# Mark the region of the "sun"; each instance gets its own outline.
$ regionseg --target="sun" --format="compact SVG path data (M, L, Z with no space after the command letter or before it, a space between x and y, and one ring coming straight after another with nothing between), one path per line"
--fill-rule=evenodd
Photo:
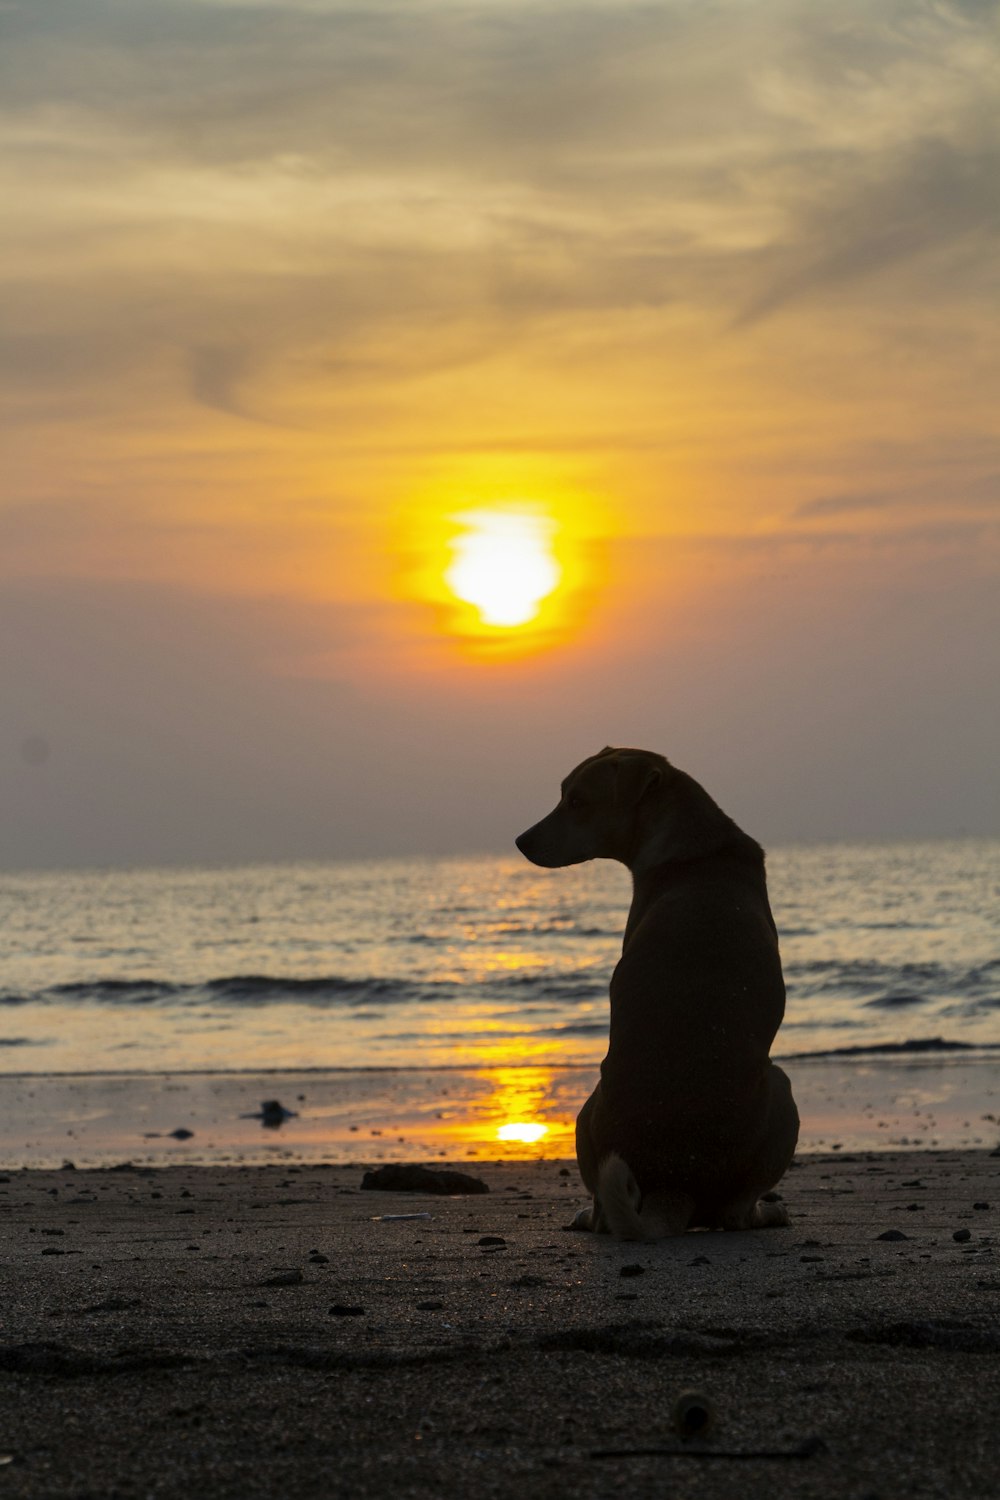
M453 559L444 576L448 586L459 599L475 607L484 625L500 628L524 626L536 617L543 601L558 588L563 572L552 550L553 524L546 516L527 511L476 510L454 517L461 530L452 542Z
M520 1121L506 1123L498 1128L496 1133L499 1140L507 1142L517 1142L525 1144L532 1144L541 1140L548 1132L549 1127L545 1124Z

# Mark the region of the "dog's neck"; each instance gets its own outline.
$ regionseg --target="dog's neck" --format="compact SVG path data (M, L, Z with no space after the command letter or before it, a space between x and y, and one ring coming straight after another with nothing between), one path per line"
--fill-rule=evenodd
M623 861L636 879L661 866L703 859L727 850L742 856L763 854L759 847L718 805L699 783L678 768L670 768L669 776L659 791L640 801L627 855Z
M764 879L764 852L760 845L742 830L695 781L681 773L685 783L683 798L672 797L667 805L651 811L643 827L637 828L631 856L623 861L633 877L633 896L623 941L624 947L653 902L684 872L714 860L736 860L752 867Z

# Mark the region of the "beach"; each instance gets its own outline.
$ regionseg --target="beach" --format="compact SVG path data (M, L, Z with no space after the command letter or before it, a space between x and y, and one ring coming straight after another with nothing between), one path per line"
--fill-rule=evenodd
M790 849L773 862L789 998L775 1053L789 1072L802 1119L798 1158L780 1186L791 1226L752 1233L695 1233L651 1246L565 1232L585 1197L573 1159L573 1124L607 1043L607 981L621 944L625 892L613 873L581 869L554 883L507 859L13 876L6 881L0 1145L0 1486L14 1500L140 1500L147 1496L317 1497L698 1495L699 1500L771 1493L850 1500L988 1496L1000 1463L1000 1286L995 874L1000 845L955 843L942 847ZM364 1171L397 1161L481 1178L489 1192L454 1196L363 1190ZM695 1433L677 1428L677 1401L689 1389L712 1420Z
M486 1183L489 1193L453 1197L362 1190L363 1165L189 1166L7 1171L1 1183L3 1336L0 1345L0 1464L10 1497L414 1495L747 1495L779 1487L793 1497L984 1496L994 1491L1000 1449L1000 1267L997 1248L1000 1154L986 1149L813 1154L799 1158L781 1185L790 1227L749 1233L695 1233L649 1246L564 1231L585 1196L572 1161L454 1162ZM715 1417L706 1435L680 1437L674 1421L678 1396L693 1388Z

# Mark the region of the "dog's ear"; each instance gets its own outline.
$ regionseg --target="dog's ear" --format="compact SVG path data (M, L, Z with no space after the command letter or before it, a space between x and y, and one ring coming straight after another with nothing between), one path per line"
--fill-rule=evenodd
M615 795L617 803L626 807L633 807L663 781L664 768L651 756L642 752L621 751L617 753L613 762L615 774Z

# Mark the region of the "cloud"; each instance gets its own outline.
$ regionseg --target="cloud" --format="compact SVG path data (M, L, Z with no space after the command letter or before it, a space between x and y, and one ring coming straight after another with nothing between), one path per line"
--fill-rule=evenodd
M419 330L428 351L444 334L469 366L528 331L541 331L556 352L574 319L621 319L601 335L624 346L641 335L635 316L696 318L717 339L723 318L741 335L787 306L877 306L887 317L900 300L963 319L994 294L989 276L1000 225L1000 112L992 79L997 53L986 10L897 0L873 12L859 0L829 11L804 0L709 5L492 0L461 8L441 0L370 4L163 0L152 9L124 0L36 0L8 11L0 67L0 142L7 165L0 188L20 205L0 274L16 314L18 367L73 400L67 369L131 377L138 364L167 366L179 348L193 398L230 415L288 422L246 377L282 364L339 366L341 384L394 379L391 331Z
M81 171L108 185L117 177L154 221L157 201L141 193L143 177L159 184L161 212L184 213L163 173L187 174L189 194L224 171L229 179L215 206L217 224L294 208L298 227L310 196L329 240L370 245L402 223L409 246L427 231L463 241L465 250L523 247L533 233L562 239L578 264L597 271L606 255L621 294L633 284L635 256L646 259L664 287L673 261L686 284L707 252L755 271L758 255L810 247L818 204L827 206L815 229L837 223L839 206L864 219L871 197L850 208L857 166L876 197L897 195L884 235L871 232L856 254L834 241L830 274L844 276L894 255L893 225L908 234L910 197L949 209L939 233L973 219L980 196L989 201L992 152L989 31L938 6L895 3L873 16L858 2L827 16L805 0L759 6L614 3L487 3L460 9L439 0L365 6L229 4L162 0L154 14L125 0L38 0L10 16L0 73L9 124L8 149L37 172ZM270 192L256 197L254 175Z
M972 266L985 266L1000 235L1000 141L978 150L959 150L947 141L932 138L919 141L908 150L867 162L848 185L806 211L797 233L798 242L777 256L778 268L769 286L742 311L737 321L743 327L801 298L833 294L851 284L947 251L967 256Z
M939 476L932 480L895 490L863 490L823 495L801 502L793 512L794 519L823 519L845 515L890 510L903 510L933 512L941 509L942 483ZM1000 472L956 476L948 487L952 511L959 510L966 514L960 516L952 515L947 525L978 528L988 524L990 514L1000 503Z
M820 496L796 506L794 513L795 518L809 519L882 509L893 502L893 497L887 494L878 492L859 492L854 494L848 493Z

